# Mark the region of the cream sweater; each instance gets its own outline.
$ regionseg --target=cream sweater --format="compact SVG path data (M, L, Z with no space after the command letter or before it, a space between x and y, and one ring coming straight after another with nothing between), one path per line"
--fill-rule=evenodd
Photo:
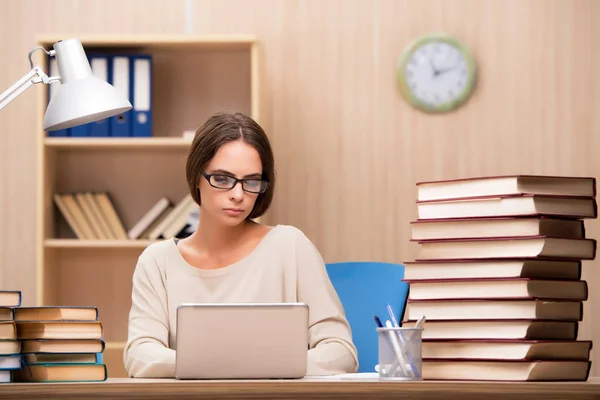
M225 302L305 302L309 307L309 343L307 375L321 375L356 372L358 365L356 349L352 342L350 327L345 317L343 308L326 272L324 263L317 249L301 231L291 226L278 225L269 231L259 244L248 256L228 266L212 270L202 270L187 263L179 251L173 238L148 246L139 257L133 276L132 304L129 316L128 338L123 355L125 367L130 377L173 377L175 367L176 309L180 303Z

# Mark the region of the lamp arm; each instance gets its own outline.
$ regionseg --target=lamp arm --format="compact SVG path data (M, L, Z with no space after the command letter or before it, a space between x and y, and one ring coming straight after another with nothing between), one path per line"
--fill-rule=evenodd
M0 95L0 110L2 109L27 89L34 84L41 83L48 84L56 81L60 81L60 77L50 77L38 66L33 66L32 54L37 50L42 50L50 56L55 56L55 50L47 51L43 47L39 46L30 51L29 58L31 70L9 88Z

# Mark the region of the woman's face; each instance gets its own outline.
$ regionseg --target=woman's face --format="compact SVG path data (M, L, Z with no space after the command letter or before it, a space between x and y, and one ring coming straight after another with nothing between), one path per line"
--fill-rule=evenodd
M260 180L262 176L262 163L258 152L253 147L241 140L237 140L222 145L217 151L212 159L204 169L205 174L214 175L211 179L212 183L218 186L225 186L230 177L241 179L254 179L254 182L249 182L247 188L255 188L256 180ZM229 189L219 188L212 186L207 178L201 175L199 185L202 209L214 219L230 226L234 226L244 221L251 212L259 193L252 193L242 189L242 182L237 182L233 188Z

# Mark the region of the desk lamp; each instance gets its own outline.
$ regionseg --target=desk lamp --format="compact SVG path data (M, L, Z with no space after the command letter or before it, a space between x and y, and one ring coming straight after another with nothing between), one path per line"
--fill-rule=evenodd
M105 81L93 76L91 68L79 38L59 41L53 45L53 50L48 51L41 46L32 49L29 54L31 70L11 87L0 95L0 110L31 86L38 83L50 84L54 82L60 82L60 87L48 104L43 121L43 130L48 131L68 128L96 121L122 113L132 108L131 103L111 85ZM43 50L50 57L56 57L59 76L50 77L38 66L34 66L32 59L32 54L39 49Z

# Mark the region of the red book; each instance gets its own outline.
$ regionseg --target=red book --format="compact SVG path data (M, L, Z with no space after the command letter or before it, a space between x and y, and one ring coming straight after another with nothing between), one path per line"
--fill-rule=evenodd
M596 179L592 177L576 177L541 175L533 175L518 174L514 175L486 176L421 182L417 182L418 201L458 198L468 196L497 196L523 194L534 194L591 197L596 197Z

